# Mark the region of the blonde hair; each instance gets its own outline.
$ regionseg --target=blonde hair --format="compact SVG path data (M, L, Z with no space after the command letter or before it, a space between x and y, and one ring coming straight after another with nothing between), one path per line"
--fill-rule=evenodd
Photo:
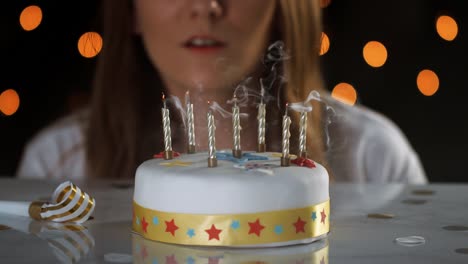
M288 81L285 91L285 100L289 102L299 102L304 101L312 90L316 90L319 92L324 92L319 56L322 30L321 9L317 0L279 0L280 8L280 33L291 58L284 62L284 72ZM322 118L322 108L320 102L314 101L312 102L313 107L312 116L308 118L307 143L308 156L313 159L325 165L324 144ZM297 112L291 113L294 124L298 122L299 114Z

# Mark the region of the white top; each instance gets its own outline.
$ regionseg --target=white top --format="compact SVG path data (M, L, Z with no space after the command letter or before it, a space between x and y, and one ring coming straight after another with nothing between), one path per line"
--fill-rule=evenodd
M398 182L416 184L428 183L424 170L417 154L399 128L390 120L382 115L361 106L348 106L332 99L327 99L327 103L334 111L329 128L329 148L327 153L335 181L370 182ZM26 145L23 156L17 171L17 177L24 178L49 178L78 180L85 178L84 128L87 118L87 110L66 117L45 128L39 133Z

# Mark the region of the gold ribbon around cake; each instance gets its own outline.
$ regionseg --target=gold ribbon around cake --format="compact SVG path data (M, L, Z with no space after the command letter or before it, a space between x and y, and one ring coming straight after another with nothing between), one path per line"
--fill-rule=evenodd
M164 212L146 208L133 201L133 230L137 233L148 239L162 242L187 245L220 246L241 246L269 244L312 239L328 233L330 229L329 224L330 205L328 201L302 208L242 214L223 214L215 215L191 214Z

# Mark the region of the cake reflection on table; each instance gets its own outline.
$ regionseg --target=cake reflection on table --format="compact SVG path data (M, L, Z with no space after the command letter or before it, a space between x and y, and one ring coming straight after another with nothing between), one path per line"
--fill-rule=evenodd
M133 264L146 263L186 263L190 264L197 263L220 264L234 263L239 264L290 264L294 264L298 263L305 264L324 264L328 263L328 238L323 239L309 244L303 245L288 246L271 248L250 248L246 249L213 247L212 248L202 247L184 246L159 242L148 240L137 234L132 234Z

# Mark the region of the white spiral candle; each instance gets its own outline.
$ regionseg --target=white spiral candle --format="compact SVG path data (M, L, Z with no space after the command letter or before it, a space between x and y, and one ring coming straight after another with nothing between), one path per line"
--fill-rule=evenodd
M214 117L211 111L209 111L207 115L208 125L208 146L209 144L208 151L208 158L211 159L216 159L216 155L215 138L215 128L216 130L215 124Z
M234 97L234 105L232 109L232 113L233 117L232 116L233 132L233 151L237 153L241 150L241 141L240 134L241 130L240 121L240 111L238 106L236 97Z
M189 147L189 153L190 153L194 152L195 144L195 134L193 106L193 105L190 101L189 93L187 90L186 95L186 104L187 124L187 139Z
M289 151L290 145L289 141L290 137L290 126L291 122L290 118L287 114L287 105L286 107L286 111L284 117L283 115L282 128L282 158L287 159L289 158Z
M258 144L260 145L265 144L265 140L266 124L266 107L264 103L260 103L259 105L258 112L258 117L257 115L258 123Z
M299 143L299 155L303 156L306 152L306 148L307 126L307 112L303 111L300 116L300 124Z
M163 130L164 138L164 147L166 152L168 152L172 151L171 133L170 120L169 114L169 110L166 106L166 103L163 95L163 103L164 105L162 109Z

